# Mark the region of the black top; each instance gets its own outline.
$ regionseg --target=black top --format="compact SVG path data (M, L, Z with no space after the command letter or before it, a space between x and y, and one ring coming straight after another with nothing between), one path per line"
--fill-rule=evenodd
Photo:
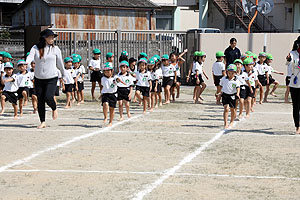
M230 45L225 51L224 54L225 54L226 62L226 67L231 64L233 64L233 63L235 59L240 59L241 57L241 53L240 51L236 46L235 49L232 49Z

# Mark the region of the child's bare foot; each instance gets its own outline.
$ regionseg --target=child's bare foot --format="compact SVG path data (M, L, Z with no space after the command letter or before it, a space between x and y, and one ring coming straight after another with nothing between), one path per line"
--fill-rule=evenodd
M146 113L146 111L143 111L144 116Z
M103 124L106 124L107 123L107 119L104 119L103 122Z
M198 104L204 104L200 101L196 101L193 103Z
M226 123L224 126L224 129L228 129L229 127L228 123L227 125Z
M83 99L82 101L78 102L81 104L84 104L85 103Z
M80 102L78 102L77 105L78 107L80 104Z
M138 106L142 106L142 103L139 103Z
M127 114L128 118L131 118L131 114L129 113Z
M112 123L110 123L106 126L108 127L112 127Z
M234 122L230 122L229 127L230 128L232 128L234 124Z
M268 101L266 100L264 100L263 103L268 103Z
M71 102L74 104L76 101L74 98Z
M37 125L37 129L39 129L46 128L46 124L47 123L43 122L38 126Z
M163 106L163 105L162 101L159 105L159 106Z
M117 120L119 121L123 121L124 119L125 118L121 117Z
M200 100L204 101L204 100L200 95L199 99L200 97Z
M177 93L176 98L179 98L180 96L180 94L178 94Z
M155 108L158 108L158 104L157 105L156 103Z
M19 115L21 118L23 116L23 112L22 111Z
M65 109L72 108L70 106L66 106L64 107Z
M152 112L153 112L153 108L150 108L149 111Z
M286 103L292 103L287 100L283 102Z
M254 112L254 109L252 108L249 110L252 112Z
M259 100L259 104L262 104L264 102L260 101Z
M53 120L56 120L58 117L58 112L59 111L56 110L52 111L52 116Z
M25 100L23 106L27 106L28 102L28 99L26 102Z
M0 113L0 115L4 114L4 110L5 112L4 108Z
M14 120L18 120L18 116L16 116L18 115L14 116Z
M249 118L250 116L250 114L248 114L247 113L246 118Z
M275 97L277 97L277 95L273 92L272 92L269 94Z
M239 116L239 119L242 119L243 117L241 113Z

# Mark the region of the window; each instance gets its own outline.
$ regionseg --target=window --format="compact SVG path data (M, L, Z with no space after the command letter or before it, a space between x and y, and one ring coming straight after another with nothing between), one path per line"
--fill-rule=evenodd
M157 11L156 14L156 29L159 30L172 30L173 28L173 15L171 10L164 10L162 11Z

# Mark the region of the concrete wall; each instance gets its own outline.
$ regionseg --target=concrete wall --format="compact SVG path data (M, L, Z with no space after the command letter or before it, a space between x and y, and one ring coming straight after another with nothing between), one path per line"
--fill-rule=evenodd
M211 73L212 65L215 61L215 53L218 51L223 51L229 46L229 42L230 38L234 37L238 40L237 46L241 51L243 53L249 50L257 54L263 50L264 40L264 34L262 33L249 34L243 33L232 33L210 34L200 34L200 48L199 50L207 52L207 57L206 61L204 65L204 69L211 79L208 81L204 80L209 84L207 85L213 86L212 75ZM272 65L275 70L284 72L286 75L287 69L285 64L287 55L291 51L293 43L297 38L300 34L294 33L267 33L267 52L272 54L274 58L273 65ZM280 84L283 85L285 84L285 76L276 75L274 74L275 79L279 80Z
M299 32L300 30L300 19L299 21L300 17L300 3L298 2L299 3L295 3L294 8L294 32Z
M188 7L179 7L176 9L180 9L179 14L180 14L179 19L179 27L177 30L181 30L185 31L189 29L198 28L199 24L199 12L195 12L194 10L189 10Z

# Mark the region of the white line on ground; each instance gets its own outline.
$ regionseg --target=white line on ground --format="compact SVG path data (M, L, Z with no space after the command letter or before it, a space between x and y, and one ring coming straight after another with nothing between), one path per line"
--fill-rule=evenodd
M205 133L198 131L200 132L181 132L183 131L178 132L166 131L167 132L161 131L156 131L158 132L152 131L129 131L126 130L122 131L110 131L108 132L115 133L124 133L124 134L128 133L145 134L170 134L187 135L211 135L216 133Z
M39 173L37 172L44 173L85 173L110 174L129 174L148 175L162 175L165 173L163 172L143 172L123 171L114 171L94 170L46 170L33 169L29 170L5 170L4 173ZM249 179L247 178L256 179L278 179L291 180L300 181L300 178L293 177L275 176L263 176L245 175L241 175L221 174L208 174L188 173L175 173L171 176L189 176L193 177L197 176L204 177L215 177L236 178L244 178ZM167 184L171 184L173 183L169 183Z
M135 200L141 200L147 195L153 191L153 190L159 186L167 179L171 176L173 176L176 172L178 170L184 165L190 162L200 154L206 149L213 143L219 139L220 139L222 135L227 131L225 130L223 130L218 133L211 139L202 145L197 149L196 150L185 157L176 165L170 169L165 170L161 177L160 177L154 182L150 184L145 186L145 189L141 190L141 191L136 193L133 198ZM234 125L235 127L235 124L238 122L235 122Z
M29 156L19 160L17 160L11 163L0 167L0 173L12 167L23 164L41 155L42 154L58 149L66 146L78 141L91 137L96 135L110 130L115 127L125 123L132 120L144 116L142 115L137 115L129 119L119 122L115 124L114 123L112 127L107 127L100 130L94 131L90 133L85 134L80 136L75 137L70 140L67 141L53 146L40 151L34 153Z

